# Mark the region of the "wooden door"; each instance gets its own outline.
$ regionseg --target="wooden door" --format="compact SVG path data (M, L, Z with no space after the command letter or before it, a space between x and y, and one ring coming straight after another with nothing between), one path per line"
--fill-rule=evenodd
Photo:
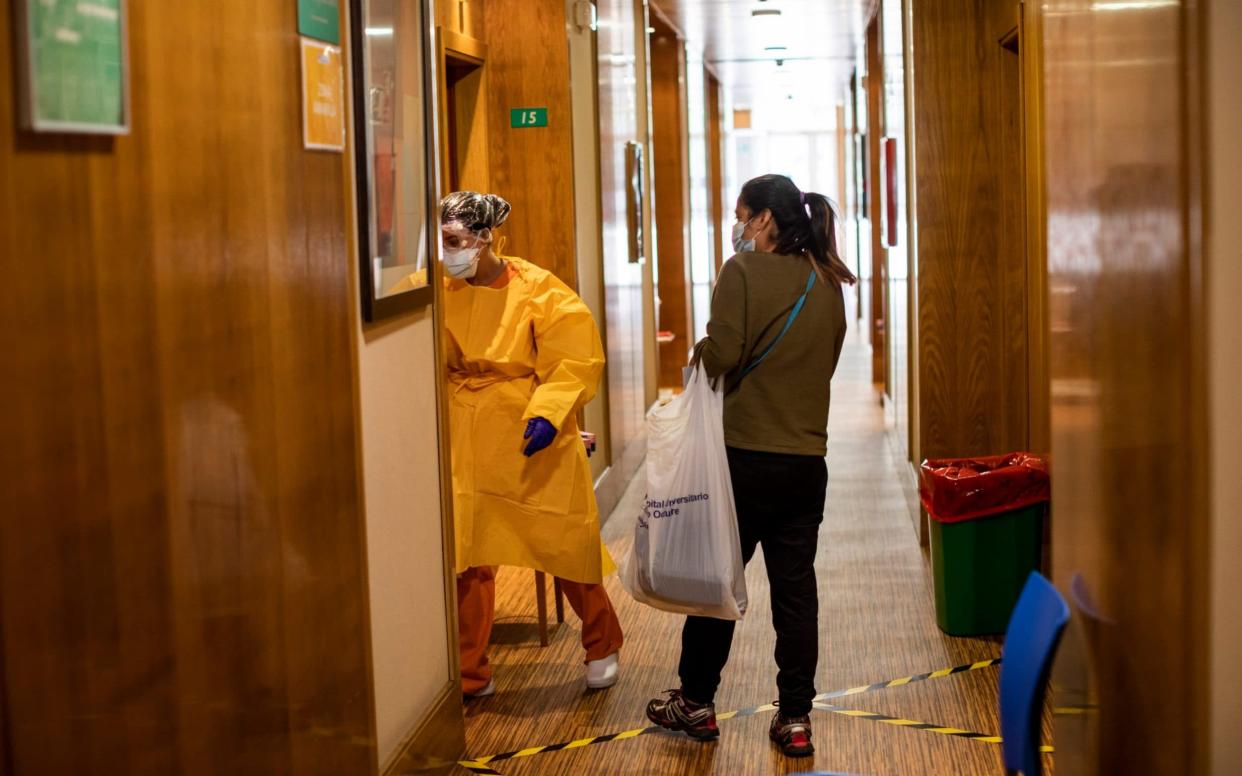
M690 213L687 143L685 84L685 43L671 26L656 16L651 17L650 64L655 189L659 311L658 326L663 335L660 340L660 388L681 389L682 371L693 343L692 291L688 226Z
M883 78L881 54L880 21L877 16L868 26L865 41L866 73L864 79L867 118L866 149L866 188L870 233L867 237L870 245L871 268L869 273L868 306L870 313L869 329L872 353L872 381L888 392L889 369L886 325L888 316L886 299L888 283L882 233L883 223L882 212L884 191L881 176L881 164L883 125Z
M1073 603L1074 617L1056 666L1057 705L1081 708L1087 713L1054 717L1057 774L1144 774L1156 776L1205 772L1208 667L1206 449L1200 201L1200 5L1188 2L1102 3L1085 0L1052 0L1044 4L1043 24L1052 450L1054 577Z
M0 57L0 260L7 278L0 307L0 349L7 363L0 384L0 495L0 644L4 713L4 767L9 776L44 774L351 774L377 771L371 685L367 579L360 488L354 346L358 311L350 264L346 157L303 149L296 7L291 3L135 3L127 4L134 128L129 136L36 135L15 131L12 57ZM0 1L0 40L12 41L13 1Z

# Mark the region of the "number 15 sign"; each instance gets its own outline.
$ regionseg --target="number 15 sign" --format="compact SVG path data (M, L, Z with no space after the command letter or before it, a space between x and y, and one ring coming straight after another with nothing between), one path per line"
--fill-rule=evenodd
M529 128L544 127L548 126L548 115L546 106L539 108L514 108L510 110L511 128Z

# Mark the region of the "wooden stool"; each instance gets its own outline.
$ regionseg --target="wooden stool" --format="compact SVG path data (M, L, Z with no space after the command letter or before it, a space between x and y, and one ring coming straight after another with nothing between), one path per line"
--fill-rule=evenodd
M546 574L541 571L535 571L536 601L537 606L540 642L541 646L547 647L548 643L548 626L546 592ZM560 580L554 577L554 605L558 624L564 623L563 595Z
M535 571L536 600L541 647L548 645L548 632L546 590L546 573L539 571ZM560 580L554 577L554 599L556 615L558 624L564 623L563 595ZM581 431L580 436L584 444L588 458L596 451L596 437L594 433Z

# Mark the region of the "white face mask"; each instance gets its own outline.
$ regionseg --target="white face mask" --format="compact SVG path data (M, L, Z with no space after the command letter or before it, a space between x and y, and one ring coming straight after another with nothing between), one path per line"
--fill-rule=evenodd
M755 238L743 239L744 232L751 220L745 222L735 223L732 232L732 244L736 253L755 251Z
M473 278L477 272L482 246L478 246L451 251L447 250L443 251L443 263L446 273L457 279L466 279Z

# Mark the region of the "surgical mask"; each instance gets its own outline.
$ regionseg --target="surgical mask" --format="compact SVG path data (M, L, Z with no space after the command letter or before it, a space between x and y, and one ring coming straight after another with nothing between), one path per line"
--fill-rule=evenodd
M482 246L478 246L451 251L445 250L443 254L443 263L446 273L457 279L466 279L473 278L477 272Z
M744 232L751 220L745 222L735 223L732 230L732 244L736 253L755 251L755 238L743 239Z

